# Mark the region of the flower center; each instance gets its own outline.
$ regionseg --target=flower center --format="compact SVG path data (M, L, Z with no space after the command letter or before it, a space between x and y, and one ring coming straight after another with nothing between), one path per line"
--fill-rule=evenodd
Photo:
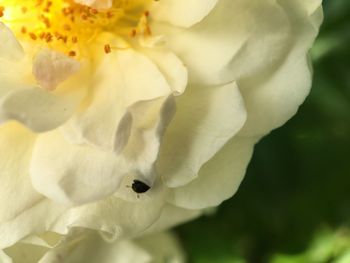
M78 4L71 0L0 0L0 20L12 29L18 38L30 41L34 41L41 45L47 46L65 53L70 56L84 56L84 53L88 52L88 47L96 38L100 33L107 32L121 36L123 38L134 38L138 36L143 36L151 34L148 24L148 19L149 13L145 9L146 3L151 0L115 0L112 8L105 10L98 10L94 8ZM99 43L105 53L110 53L114 47L107 43Z

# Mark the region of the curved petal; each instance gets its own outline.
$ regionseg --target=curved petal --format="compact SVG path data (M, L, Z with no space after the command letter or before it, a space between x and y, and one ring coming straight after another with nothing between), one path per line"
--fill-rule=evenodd
M61 125L68 120L77 107L82 97L81 92L65 94L61 96L56 95L40 89L39 87L14 87L11 83L7 88L2 87L0 98L0 122L5 122L9 120L17 120L36 132L44 132L55 128Z
M169 23L173 25L184 27L190 27L202 20L215 6L219 0L167 0L165 1L153 1L150 9L155 20L164 21Z
M143 49L142 52L148 56L155 63L166 79L174 95L179 95L183 93L187 85L188 78L188 74L187 69L180 59L173 53L168 51L156 49Z
M1 250L0 251L0 260L1 260L0 262L5 263L13 263L12 259L4 252Z
M61 125L69 119L80 103L86 91L84 84L87 79L87 74L89 67L87 63L79 72L68 79L60 83L59 88L53 92L49 92L32 83L28 76L31 67L27 60L18 63L13 62L12 65L7 65L11 69L5 69L1 68L0 81L1 79L0 94L0 122L5 122L9 120L17 120L36 132L44 132L55 128Z
M193 209L187 209L179 207L173 205L169 203L165 205L159 218L155 223L146 230L143 234L147 234L156 233L172 227L176 226L181 223L185 223L189 221L199 217L202 213L202 211L201 210Z
M0 45L0 58L6 59L9 60L14 60L12 61L18 60L24 57L24 52L21 46L12 32L6 25L1 22L0 23L0 40L1 38Z
M0 178L2 183L2 187L0 193L1 198L0 207L1 212L0 215L0 248L4 248L12 245L27 235L37 232L45 231L47 227L53 222L62 211L62 207L49 202L43 198L40 194L35 191L30 182L29 169L29 165L33 146L36 136L19 124L14 122L10 122L0 126L0 163L1 171Z
M238 83L246 104L248 115L247 123L245 125L240 134L246 136L256 136L263 135L280 126L295 114L299 106L304 100L308 93L311 86L312 76L312 70L307 53L311 46L318 32L319 25L322 20L322 13L320 1L311 1L314 5L308 4L304 2L289 0L279 1L294 26L294 30L291 36L294 42L284 61L277 67L266 67L263 73L263 77L254 76Z
M64 259L64 263L78 263L76 262L93 263L97 262L100 263L132 263L136 262L143 263L150 263L152 256L146 251L132 240L122 240L111 243L107 243L98 235L94 233L90 233L84 237L79 236L74 239L62 242L62 244L57 248L51 250L37 263L52 263L57 262L57 258Z
M111 263L141 263L164 262L170 259L180 263L184 261L183 252L175 236L168 233L159 233L138 239L128 240L119 240L112 243L108 243L101 238L96 232L83 229L73 229L67 236L63 236L57 245L53 246L49 245L45 239L40 241L40 237L33 236L41 242L32 242L22 241L9 248L5 249L6 254L2 252L0 256L1 263L53 263L57 262L74 263L80 262L89 263Z
M151 263L171 262L178 263L182 263L186 262L184 252L179 241L173 233L167 232L160 232L155 234L146 236L135 240L136 245L137 244L150 254L152 259Z
M118 239L135 237L145 230L158 219L164 206L164 193L160 190L158 193L147 198L140 198L133 202L126 201L115 197L110 197L101 201L73 208L64 213L51 229L53 231L63 234L67 234L71 228L81 227L100 231L104 238L110 242L112 242Z
M37 191L54 200L60 202L67 204L80 204L97 200L110 195L118 188L123 176L127 170L122 160L116 158L114 154L110 152L105 152L89 146L83 146L71 144L65 140L63 136L57 131L43 134L38 137L33 151L33 155L30 167L30 173L33 186Z
M127 113L128 108L137 102L150 100L169 95L171 91L169 86L161 73L153 63L146 57L132 50L113 52L107 55L104 55L93 77L91 91L82 108L72 119L69 124L71 130L75 130L75 138L71 138L74 141L81 137L81 143L86 142L108 151L113 151L116 139L116 134L120 123ZM65 133L68 140L70 139L69 133Z
M77 61L61 53L48 49L42 49L35 55L33 63L33 74L36 78L40 86L45 89L51 91L56 89L57 85L69 78L72 75L79 71L80 67L80 63Z
M202 209L219 205L225 200L233 196L237 190L245 174L247 166L252 155L254 145L257 140L256 138L245 138L235 137L229 142L209 161L203 166L199 172L198 177L187 185L178 188L174 188L170 191L167 201L175 205L189 209Z
M14 122L10 122L0 126L0 171L1 169L0 178L1 183L0 200L0 224L15 217L24 210L34 205L41 199L41 195L34 190L31 184L28 170L33 146L36 136L31 132L19 124ZM0 239L4 235L0 234Z
M11 258L10 262L19 263L38 263L45 253L47 253L49 249L46 247L37 245L33 245L19 242L21 243L16 244L9 248L5 249L5 253Z
M27 236L42 233L46 231L52 231L66 236L73 228L86 228L99 231L103 234L104 238L111 242L118 239L134 237L146 230L150 226L158 219L165 204L164 192L160 185L155 187L154 193L146 198L141 197L132 202L127 201L114 197L107 198L101 201L79 206L74 208L61 205L45 198L40 200L30 207L28 207L15 217L8 221L0 224L0 249L6 248L11 246Z
M67 207L53 202L45 198L40 198L37 202L33 204L29 207L26 207L19 213L16 216L5 222L0 222L0 248L2 249L11 246L28 235L41 233L46 231L51 228L60 215L67 210Z
M187 66L189 70L190 82L209 85L218 85L249 76L265 68L266 66L278 63L284 56L293 40L290 36L291 32L291 24L283 9L279 6L278 1L272 0L263 1L259 0L220 0L217 5L209 15L200 24L188 29L181 29L161 24L156 24L152 26L153 32L159 35L165 34L169 48L174 51ZM232 10L236 10L233 16Z
M62 135L57 131L40 135L34 149L30 170L33 185L39 192L56 201L71 204L78 204L95 201L114 193L118 188L124 177L129 174L145 181L152 186L156 177L154 170L154 164L157 159L161 137L166 127L174 114L174 102L172 97L166 98L161 98L153 100L140 102L128 108L128 119L132 119L132 125L124 133L122 126L118 129L115 147L122 148L122 154L117 155L112 151L104 151L92 146L72 144L64 139Z
M131 131L129 140L122 154L125 161L129 163L133 170L139 174L148 184L152 185L157 175L154 170L155 163L158 157L161 140L165 130L175 113L175 103L174 98L171 96L167 98L159 98L148 103L144 102L139 103L130 108L133 119L133 125Z
M70 76L78 71L78 62L74 62L66 56L58 56L56 52L45 50L40 51L34 60L33 70L39 84L44 84L44 88L51 90L60 83L60 87L57 91L50 93L35 85L30 71L32 62L28 57L24 57L22 48L12 33L7 27L0 23L0 37L2 40L0 46L0 60L3 58L11 59L1 61L0 66L1 70L0 77L1 82L0 91L0 122L4 122L10 120L17 120L36 132L42 132L56 128L68 120L79 104L85 93L84 85L88 64L78 73L71 77Z
M164 137L157 167L160 175L164 178L167 185L171 187L176 187L187 183L196 178L198 171L202 165L215 155L216 152L233 136L240 130L244 123L246 118L245 108L240 94L236 85L232 83L227 85L219 87L189 87L184 94L177 99L178 111L164 136Z
M45 198L41 199L30 207L28 207L15 217L6 222L0 223L0 249L10 247L27 236L42 233L48 231L52 231L66 236L73 228L85 228L100 231L106 240L112 241L123 238L131 238L146 230L150 226L158 219L164 206L164 193L160 184L159 186L155 186L155 191L146 198L139 198L132 202L127 201L114 197L110 197L101 201L88 204L73 208L62 205Z

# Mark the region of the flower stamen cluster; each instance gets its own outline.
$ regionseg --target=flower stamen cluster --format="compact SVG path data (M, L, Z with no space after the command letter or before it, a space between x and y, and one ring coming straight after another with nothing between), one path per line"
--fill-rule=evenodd
M87 49L90 43L102 32L109 32L120 36L123 38L132 38L138 35L151 35L151 31L148 23L149 11L145 10L145 5L147 1L140 0L136 1L128 1L124 0L116 1L111 8L105 10L83 5L76 3L71 0L61 0L57 1L47 0L36 0L26 1L18 5L17 1L11 0L0 1L0 14L1 20L25 40L40 42L41 46L46 46L51 49L58 50L72 57L86 57ZM106 53L110 53L112 49L110 43L100 43L101 47Z

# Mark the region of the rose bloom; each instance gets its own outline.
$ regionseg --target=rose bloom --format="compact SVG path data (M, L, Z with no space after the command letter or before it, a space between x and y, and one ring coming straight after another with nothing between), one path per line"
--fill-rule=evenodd
M243 177L255 143L273 129L280 126L293 116L308 93L311 85L311 70L307 54L317 34L322 18L321 0L133 0L21 0L0 0L0 118L2 123L0 127L0 249L2 262L151 262L156 259L160 262L166 261L141 245L141 236L157 232L199 216L206 209L217 206L235 193ZM150 236L151 243L160 240L170 238Z

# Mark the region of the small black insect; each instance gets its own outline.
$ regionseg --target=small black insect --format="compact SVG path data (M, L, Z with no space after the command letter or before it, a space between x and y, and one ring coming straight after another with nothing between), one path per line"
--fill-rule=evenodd
M143 182L138 180L133 180L132 186L131 187L134 192L140 194L140 193L144 193L148 191L150 188L150 186L149 186Z

